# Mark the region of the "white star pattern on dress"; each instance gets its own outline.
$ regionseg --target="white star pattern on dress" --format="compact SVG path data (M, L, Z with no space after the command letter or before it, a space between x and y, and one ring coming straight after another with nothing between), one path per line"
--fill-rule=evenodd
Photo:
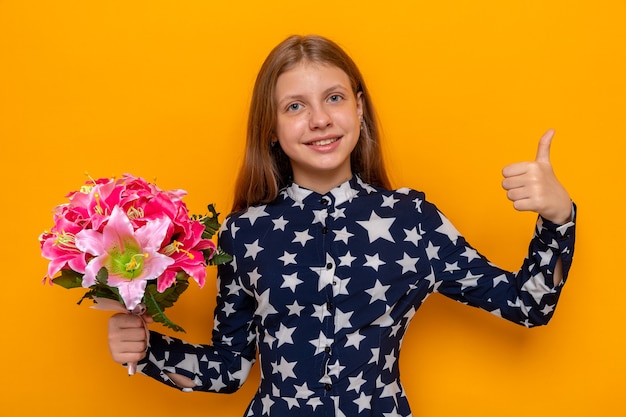
M345 347L353 346L358 350L359 350L361 341L366 338L357 331L355 332L347 335L347 340L348 338L347 344L346 342Z
M297 272L293 272L295 273L287 275L282 275L283 279L283 283L280 288L287 288L291 289L291 291L295 293L296 291L296 287L300 284L304 282L297 277Z
M458 265L458 261L457 261L453 263L445 263L446 267L445 266L444 272L452 272L459 271L460 269Z
M335 326L336 330L339 330L345 328L351 328L352 324L350 322L350 318L354 313L355 312L351 311L345 313L341 311L338 309L336 309L335 314Z
M227 290L228 288L228 295L238 295L241 287L240 286L237 282L233 281L227 285L226 286Z
M236 312L236 311L234 308L234 303L230 303L226 302L224 304L224 310L223 310L226 316L227 317Z
M368 363L369 364L374 364L378 363L380 355L380 348L371 348L371 357Z
M294 240L293 238L292 243L296 243L297 242L301 244L303 248L307 242L314 238L308 233L308 229L303 231L297 231L296 230Z
M323 332L320 332L318 338L316 339L310 340L309 343L313 345L316 349L314 354L316 355L320 353L324 352L325 348L331 345L333 341L325 336Z
M344 295L349 295L349 293L347 287L351 279L350 277L343 279L339 278L335 276L334 278L333 276L333 296Z
M386 292L390 287L390 285L384 285L379 281L377 280L372 288L366 290L365 292L369 294L371 298L370 297L369 305L378 300L387 301L385 296Z
M354 403L358 405L358 411L360 414L363 410L370 409L370 405L372 396L371 395L367 395L362 392L361 392L359 397L358 398L354 400Z
M356 260L356 257L353 257L350 253L350 251L348 251L344 256L340 256L339 258L340 262L339 266L345 266L349 267L351 266L353 261Z
M443 234L447 236L450 241L456 246L457 240L461 235L457 230L443 214L439 213L440 218L442 223L436 230L438 232Z
M288 378L298 378L294 372L294 368L298 362L290 362L286 361L284 357L281 358L279 363L273 363L273 373L277 373L280 374L282 380L284 381Z
M389 354L385 355L385 364L383 368L383 370L387 369L387 370L391 371L396 361L396 357L394 351L393 351Z
M277 347L279 347L284 344L293 344L294 342L292 336L292 335L296 329L295 327L291 328L288 328L283 324L281 322L280 329L276 332L275 336L278 341Z
M415 209L420 213L422 212L421 206L423 202L424 201L419 198L417 198L414 200L413 201L415 205Z
M327 224L326 223L325 221L328 216L328 211L325 209L321 210L313 210L314 218L312 224L316 224L319 223L323 225Z
M237 232L240 228L233 223L230 226L230 233L234 239Z
M335 210L332 214L331 212L331 217L335 220L339 219L340 218L345 218L345 208L335 208Z
M480 259L480 257L477 252L477 251L472 248L466 247L464 253L461 254L461 256L463 256L467 258L467 262L469 263L473 260L476 259Z
M277 258L283 262L283 266L286 266L292 264L297 265L297 263L295 259L297 254L295 253L291 254L286 251L285 250L283 256Z
M290 410L294 407L300 408L300 406L298 401L296 398L292 398L283 396L279 397L285 401L286 401L288 409Z
M439 255L438 252L440 248L439 246L435 246L432 242L429 242L426 251L427 256L429 260L439 259Z
M258 305L256 311L256 313L260 315L263 321L265 320L268 315L278 313L270 302L269 298L270 296L270 289L268 289L262 293L258 295L257 301Z
M215 379L211 378L210 381L211 384L214 389L219 391L220 390L227 386L226 385L223 380L221 376Z
M255 260L259 252L263 250L263 248L259 246L259 240L257 239L251 244L245 244L246 249L245 257L251 257Z
M422 239L421 233L418 233L417 229L414 226L411 230L404 229L406 236L404 240L404 241L413 243L416 247L418 246L418 242Z
M338 230L334 231L335 237L334 241L341 241L345 244L347 245L348 243L348 239L353 236L355 235L347 231L346 227L344 227L340 230Z
M537 253L540 257L541 259L540 266L544 266L549 265L552 258L552 252L550 251L538 251Z
M405 252L402 259L396 261L401 267L402 265L402 272L400 273L404 274L408 272L417 272L416 265L419 259L420 258L412 258Z
M388 207L393 209L396 203L400 201L399 199L394 198L393 194L388 196L383 196L383 202L381 205L381 207Z
M313 397L306 402L306 404L312 407L313 407L314 410L319 406L323 405L322 400L316 397Z
M474 275L470 272L472 271L467 271L467 273L465 277L457 281L462 285L461 289L462 291L468 288L474 287L478 284L478 279L482 277L482 275Z
M338 360L337 359L334 363L328 366L328 375L338 377L345 368L345 366L342 366Z
M377 215L373 210L368 221L357 221L356 223L360 225L367 230L370 244L378 239L383 239L389 241L393 243L394 240L390 232L390 229L395 220L396 219L390 218L382 218Z
M287 307L289 311L289 315L293 315L300 316L300 314L305 307L304 306L300 306L296 300L293 304L287 306Z
M545 294L554 291L544 283L542 277L526 281L522 287L522 289L530 294L534 298L536 303L540 304L541 300Z
M246 211L247 212L243 214L242 213L241 218L247 218L250 222L251 225L254 225L258 218L268 216L270 215L265 211L266 206L258 206L256 207L252 207Z
M348 387L347 391L353 390L358 393L361 391L361 387L366 383L366 381L363 377L363 371L362 371L355 377L348 377L350 383Z
M367 260L364 264L364 266L368 266L373 268L374 270L378 271L379 267L385 264L385 262L380 259L379 254L375 254L372 256L366 254L365 256Z
M289 223L283 217L282 215L280 218L273 220L272 221L274 225L273 231L274 230L278 230L285 231L285 226Z
M270 415L270 411L272 406L274 405L274 402L269 396L268 394L261 399L261 402L263 406L262 415Z
M501 274L493 279L493 287L495 288L498 284L503 283L507 283L509 282L508 279L505 274Z
M314 394L314 391L310 390L306 381L302 385L298 386L299 385L293 385L296 389L296 393L295 398L306 399L310 397L310 396Z
M330 317L331 313L328 311L327 306L326 304L323 304L319 305L314 305L314 310L315 312L310 316L317 318L322 322L323 322L325 317Z
M248 275L251 285L256 286L258 281L261 277L261 274L259 274L258 269L259 268L255 268L254 270L249 272Z

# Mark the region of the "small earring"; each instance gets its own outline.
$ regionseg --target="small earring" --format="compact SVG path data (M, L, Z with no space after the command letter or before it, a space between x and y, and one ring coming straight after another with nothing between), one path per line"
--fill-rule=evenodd
M365 122L362 118L360 122L360 128L362 131L366 129L366 127L367 127Z
M272 148L274 148L276 146L277 142L278 141L274 140L270 142L271 149Z

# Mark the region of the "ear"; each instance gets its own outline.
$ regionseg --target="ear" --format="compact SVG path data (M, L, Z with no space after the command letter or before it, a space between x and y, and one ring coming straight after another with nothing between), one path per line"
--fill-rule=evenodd
M357 114L360 120L364 119L363 118L363 97L362 99L363 93L364 92L360 91L356 94L356 108Z

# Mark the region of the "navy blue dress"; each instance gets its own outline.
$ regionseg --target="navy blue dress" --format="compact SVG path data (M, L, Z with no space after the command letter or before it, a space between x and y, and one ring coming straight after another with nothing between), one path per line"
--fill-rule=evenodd
M436 292L528 327L546 324L552 316L563 285L553 286L553 273L558 257L562 259L564 278L569 272L574 249L575 221L559 226L539 218L529 251L519 271L514 273L498 268L472 248L439 210L425 199L424 194L407 188L391 191L367 185L356 176L323 196L292 183L271 203L232 214L225 221L220 234L220 244L234 259L218 269L219 290L211 345L194 345L152 331L147 358L139 364L139 371L175 388L165 371L186 375L198 385L194 390L234 392L245 380L258 352L262 376L260 386L247 411L246 416L347 416L406 417L412 415L399 378L398 360L403 337L415 312L431 293Z

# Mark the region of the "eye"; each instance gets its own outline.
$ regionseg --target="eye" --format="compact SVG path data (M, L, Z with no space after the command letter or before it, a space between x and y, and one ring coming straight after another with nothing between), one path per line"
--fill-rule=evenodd
M287 107L287 111L296 111L300 109L301 109L302 105L299 103L292 103Z
M337 94L334 94L330 96L328 100L330 101L328 102L338 102L342 100L342 96Z

